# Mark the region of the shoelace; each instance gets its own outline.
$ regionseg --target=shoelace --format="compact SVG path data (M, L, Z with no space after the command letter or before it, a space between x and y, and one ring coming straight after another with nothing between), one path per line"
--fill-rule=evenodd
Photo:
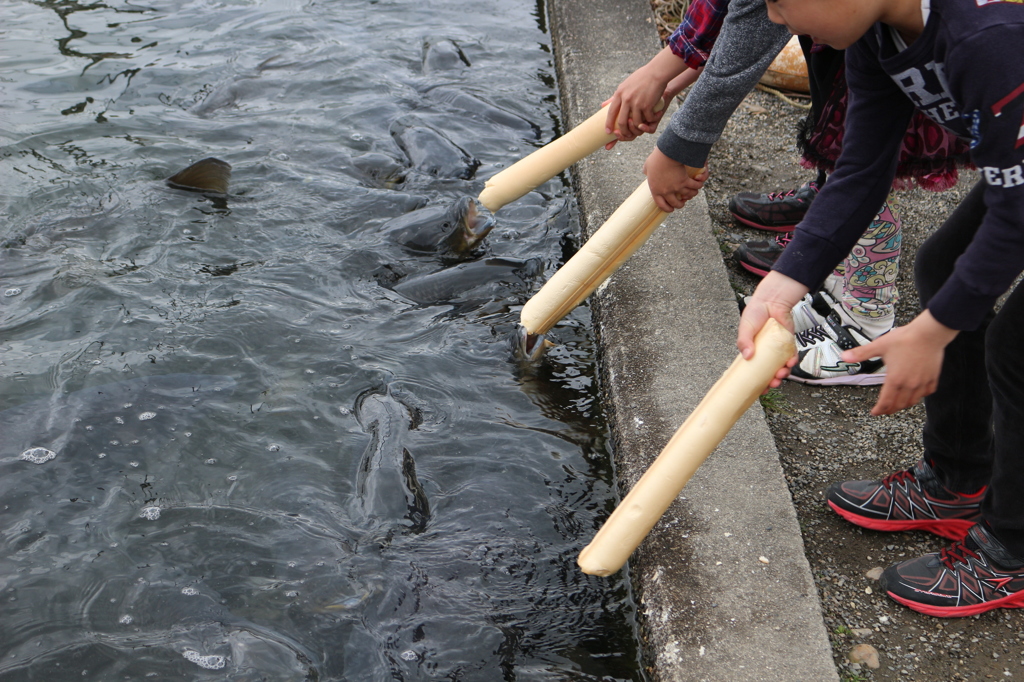
M912 471L913 470L904 470L895 472L885 477L881 482L883 486L890 487L894 484L899 484L908 479L916 481L916 477Z
M799 346L808 346L818 342L825 341L830 338L821 325L817 325L797 333L796 337Z
M977 553L966 547L964 539L953 543L951 546L941 549L939 556L941 562L950 570L954 570L954 563L960 563L966 565L969 563L969 556L981 561L981 557Z
M792 240L794 232L787 232L776 237L775 241L778 246L784 249Z
M792 189L784 191L774 192L767 195L768 201L775 201L795 196L797 192L799 192L802 187L800 188ZM811 182L807 185L816 192L819 190L816 182Z
M799 189L789 189L791 190L769 193L767 197L769 201L774 201L794 196Z

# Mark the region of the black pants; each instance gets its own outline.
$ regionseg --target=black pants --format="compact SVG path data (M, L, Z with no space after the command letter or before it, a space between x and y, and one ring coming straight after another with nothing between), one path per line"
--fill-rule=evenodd
M926 417L923 438L925 455L948 488L967 493L989 484L981 512L996 536L1015 556L1024 558L1024 364L1020 358L1024 343L1024 286L1012 291L998 312L990 310L978 330L961 332L946 349L937 391L925 399ZM973 238L986 212L983 200L984 182L979 182L940 228L919 249L915 264L915 280L923 307L952 273L955 262Z

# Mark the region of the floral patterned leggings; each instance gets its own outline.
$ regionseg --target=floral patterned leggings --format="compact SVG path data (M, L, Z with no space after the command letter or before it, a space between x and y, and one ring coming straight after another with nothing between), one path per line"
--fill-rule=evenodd
M898 295L896 281L899 271L902 236L901 232L902 224L899 209L894 197L891 193L882 208L849 254L827 279L824 287L853 314L872 319L893 318Z

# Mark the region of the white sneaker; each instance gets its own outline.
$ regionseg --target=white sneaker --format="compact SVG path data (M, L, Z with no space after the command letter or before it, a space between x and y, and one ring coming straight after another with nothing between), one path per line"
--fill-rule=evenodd
M882 358L873 358L860 363L849 363L842 360L841 355L844 351L869 343L872 339L862 328L854 324L846 324L839 310L834 309L823 318L821 323L798 332L796 336L798 363L791 370L789 378L797 382L819 385L876 385L884 382L886 373ZM816 310L812 307L813 312L820 317L821 310Z

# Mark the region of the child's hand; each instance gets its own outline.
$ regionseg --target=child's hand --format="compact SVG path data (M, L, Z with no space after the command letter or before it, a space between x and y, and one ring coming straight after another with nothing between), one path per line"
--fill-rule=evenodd
M616 135L617 140L607 144L605 149L611 149L618 140L631 141L642 134L655 132L664 113L664 109L654 113L654 106L662 99L667 84L651 80L642 67L621 83L611 98L607 100L608 108L606 122L606 132Z
M643 167L654 201L662 211L669 212L681 207L696 195L708 178L707 168L694 178L688 174L692 169L668 157L656 147L648 157Z
M624 80L619 86L611 98L603 104L608 104L605 132L615 135L617 139L607 144L605 149L611 149L618 140L630 141L644 133L654 133L664 113L664 109L655 113L654 108L664 97L670 84L688 69L686 63L672 52L669 47L665 47L651 60ZM666 105L671 99L666 99Z
M934 392L938 383L945 348L959 332L938 322L926 309L906 326L896 328L870 343L844 352L841 359L846 362L862 362L871 358L882 356L886 366L886 378L878 399L871 412L875 416L893 413L916 404L924 397Z
M746 304L740 320L736 345L745 359L752 359L755 351L754 338L770 318L774 318L791 331L794 327L792 319L792 308L808 292L808 288L789 277L773 271L764 278ZM790 370L796 363L798 359L795 354L785 367L781 368L770 383L768 388L777 388L788 375Z

